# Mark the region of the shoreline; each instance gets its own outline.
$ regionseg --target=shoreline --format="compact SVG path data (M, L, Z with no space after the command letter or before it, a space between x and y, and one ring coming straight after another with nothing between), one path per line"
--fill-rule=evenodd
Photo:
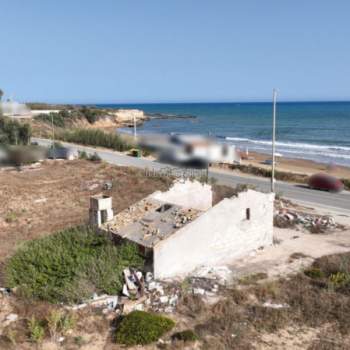
M318 172L324 172L340 178L346 178L350 179L350 166L332 164L332 167L328 164L312 160L298 158L276 157L276 170L281 171L290 172L301 175L306 175L310 176ZM265 164L264 165L264 161L271 159L271 155L259 152L251 151L249 154L249 159L242 159L241 163L244 165L250 165L266 169L271 169L271 165Z

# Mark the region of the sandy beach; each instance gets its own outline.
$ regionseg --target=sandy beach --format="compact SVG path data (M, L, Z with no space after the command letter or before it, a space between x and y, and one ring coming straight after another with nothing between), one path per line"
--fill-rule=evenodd
M350 167L335 165L329 166L328 164L320 163L314 161L302 159L294 159L282 157L277 157L276 170L294 173L298 174L311 175L315 173L324 172L332 175L337 177L350 179ZM267 169L271 169L271 165L265 164L264 165L264 161L271 159L270 155L254 152L249 152L249 160L242 160L242 165L248 165L250 164L254 166Z

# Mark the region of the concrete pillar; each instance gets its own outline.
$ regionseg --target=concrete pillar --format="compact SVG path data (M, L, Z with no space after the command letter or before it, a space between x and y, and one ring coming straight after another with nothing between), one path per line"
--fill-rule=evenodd
M100 226L104 223L112 220L113 218L112 202L112 198L108 196L102 195L97 195L90 198L89 220L90 224L91 225L99 227Z

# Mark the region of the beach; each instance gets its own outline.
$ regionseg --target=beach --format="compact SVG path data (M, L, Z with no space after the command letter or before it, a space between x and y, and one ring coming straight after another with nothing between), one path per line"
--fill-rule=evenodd
M277 157L276 168L277 171L281 171L310 176L310 175L321 172L330 174L337 177L342 178L350 179L350 167L338 165L330 166L326 164L310 160L279 157ZM248 161L243 159L241 163L244 165L250 165L266 169L271 169L271 165L264 164L264 161L271 159L271 156L262 153L254 152L250 152Z

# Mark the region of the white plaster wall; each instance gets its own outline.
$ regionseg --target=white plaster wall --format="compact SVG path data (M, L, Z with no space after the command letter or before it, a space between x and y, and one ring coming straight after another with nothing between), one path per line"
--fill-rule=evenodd
M227 264L240 257L262 246L271 245L273 240L273 207L274 195L249 190L229 199L225 199L167 239L157 244L154 249L154 269L155 277L159 279L183 276L191 272L200 266L205 265ZM246 208L250 208L250 220L246 219Z
M175 204L181 206L185 208L191 208L203 211L205 211L212 207L212 201L213 197L212 190L211 186L207 184L202 184L197 181L193 181L187 180L184 182L175 182L173 186L169 190L165 192L158 191L150 195L150 197L161 201L170 203Z

